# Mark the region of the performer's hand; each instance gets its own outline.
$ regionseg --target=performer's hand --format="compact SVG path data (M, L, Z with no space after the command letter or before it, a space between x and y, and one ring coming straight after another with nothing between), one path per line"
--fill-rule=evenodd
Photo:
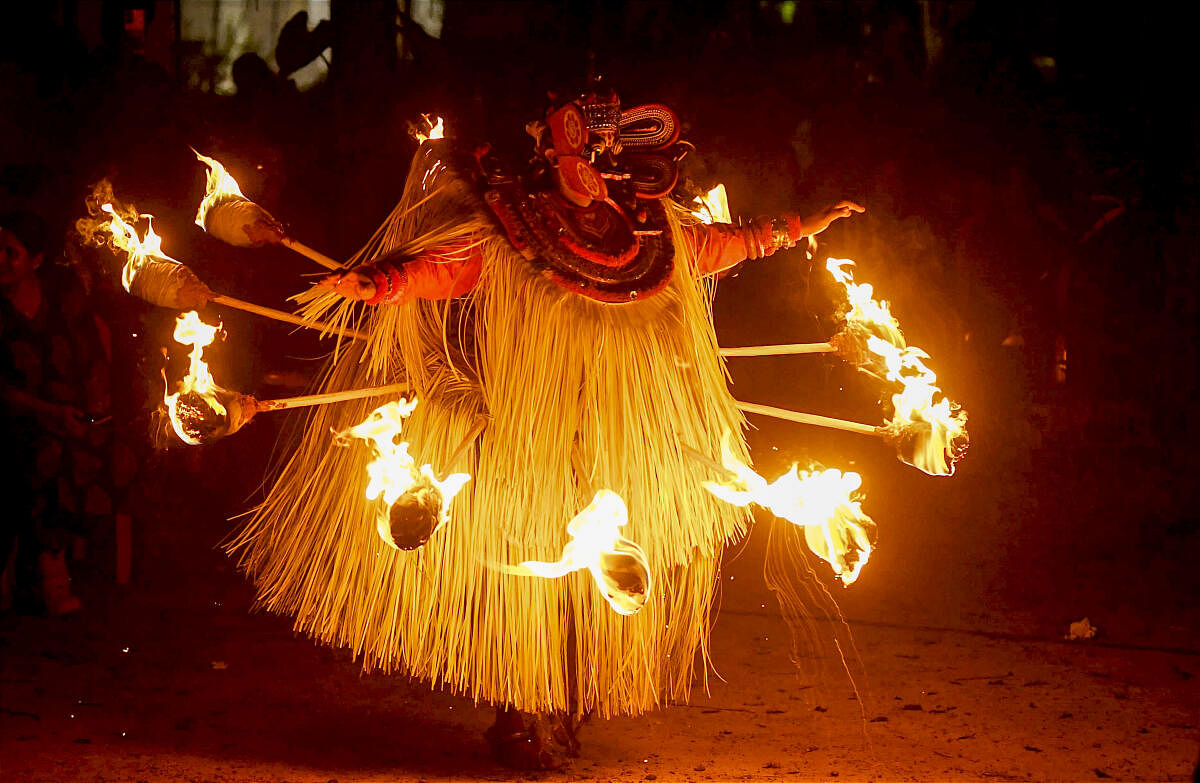
M353 301L364 301L372 299L376 293L376 287L372 278L358 271L351 270L346 272L332 274L321 280L318 285L322 287L331 288L340 295Z
M848 217L853 214L865 212L865 208L851 201L843 200L815 214L802 219L802 235L809 236L819 234L827 228L837 219Z

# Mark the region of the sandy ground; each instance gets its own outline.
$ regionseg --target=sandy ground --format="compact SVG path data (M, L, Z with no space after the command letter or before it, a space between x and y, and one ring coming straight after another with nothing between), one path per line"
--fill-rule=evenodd
M323 649L293 635L283 619L249 614L250 591L229 573L182 597L131 593L75 617L54 620L7 617L2 638L4 663L0 737L4 781L376 781L509 779L706 781L713 780L1188 780L1196 757L1200 658L1193 652L1140 649L1101 640L1081 642L873 619L848 620L854 647L835 623L813 623L822 650L795 663L789 659L790 635L773 604L754 604L762 588L738 591L737 579L752 583L751 557L733 565L712 653L719 670L687 706L674 706L643 718L600 721L585 727L583 754L567 772L518 774L493 766L481 734L492 716L468 702L394 677L363 676L345 652ZM849 660L843 671L835 637Z
M826 578L847 620L811 619L793 659L793 636L763 578L766 520L726 561L707 692L698 685L689 705L669 707L640 718L592 722L583 730L583 752L567 772L520 774L495 766L482 735L492 711L401 678L362 674L346 651L323 648L293 634L287 619L251 612L252 590L217 548L245 494L227 488L230 475L257 479L271 436L170 453L146 474L148 501L138 518L135 584L114 588L101 544L75 570L86 611L59 620L0 615L0 781L286 781L290 783L522 779L614 781L1189 780L1200 749L1200 612L1195 601L1200 542L1184 504L1154 493L1188 485L1170 467L1108 459L1119 451L1088 447L1039 455L1018 443L1003 447L982 419L972 453L952 480L927 478L901 465L876 443L783 429L753 433L752 444L766 475L809 450L834 454L867 476L865 509L880 523L880 545L858 582L845 590ZM1064 641L1068 623L1086 616L1102 631L1089 641Z

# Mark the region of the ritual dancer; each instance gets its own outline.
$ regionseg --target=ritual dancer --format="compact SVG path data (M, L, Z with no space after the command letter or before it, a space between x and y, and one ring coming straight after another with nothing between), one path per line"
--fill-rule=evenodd
M635 715L689 697L697 649L705 659L723 546L744 534L749 512L718 500L703 487L708 470L685 453L685 444L717 447L726 431L740 433L744 422L728 390L710 312L715 274L744 260L766 257L863 208L845 201L804 219L794 216L705 226L671 198L682 154L676 117L658 104L622 109L615 93L594 92L557 102L527 128L536 145L532 162L513 166L485 148L458 149L451 139L424 142L414 159L402 198L384 225L347 266L305 295L305 316L362 325L369 338L340 348L320 381L323 392L407 382L416 400L402 432L415 458L443 474L460 470L472 476L449 506L449 520L415 551L402 550L377 526L373 503L363 492L372 451L361 441L338 447L330 436L367 420L379 400L322 405L308 413L301 439L231 548L255 582L262 607L295 616L295 627L325 643L348 646L367 668L401 672L497 707L497 722L487 734L500 761L514 767L559 767L578 750L574 731L585 716ZM636 614L617 612L582 570L552 580L516 574L506 566L527 561L557 561L569 539L568 524L602 490L617 494L629 507L621 535L641 547L654 585ZM736 435L731 449L746 460L745 442Z

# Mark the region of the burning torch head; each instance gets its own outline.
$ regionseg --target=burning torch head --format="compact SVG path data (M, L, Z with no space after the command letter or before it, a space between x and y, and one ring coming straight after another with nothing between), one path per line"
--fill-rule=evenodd
M896 449L898 458L903 462L933 476L950 476L954 474L956 463L965 455L969 445L969 436L965 427L966 413L957 407L947 419L930 421L920 419L901 423L891 422L886 428L886 437Z
M444 504L443 492L427 477L422 475L420 480L401 495L389 508L386 529L383 518L379 517L379 534L402 550L414 550L424 545L441 524Z
M606 599L612 608L620 614L629 615L637 613L644 605L649 598L651 587L651 575L644 555L638 546L627 539L622 539L619 543L616 551L600 553L598 567L601 577L597 581L602 587Z

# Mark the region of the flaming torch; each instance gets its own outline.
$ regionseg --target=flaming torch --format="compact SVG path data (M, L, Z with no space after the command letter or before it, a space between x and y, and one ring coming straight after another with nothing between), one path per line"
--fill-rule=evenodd
M181 344L191 346L188 372L179 383L174 394L164 391L164 403L173 429L180 439L190 445L199 445L221 437L241 427L241 407L238 393L225 390L216 383L203 356L204 349L211 344L221 329L220 325L213 326L202 321L197 312L191 311L178 316L173 338Z
M726 482L705 481L703 486L716 497L741 508L755 502L777 516L803 528L807 545L812 552L828 563L845 586L856 580L869 559L877 525L861 509L861 503L856 494L862 483L860 474L830 469L815 471L799 471L795 463L781 476L771 483L737 458L731 447L731 436L727 430L721 444L722 463L718 465L692 449L684 447L689 455L720 469L731 479Z
M449 521L449 504L471 477L467 473L455 473L442 480L438 479L431 465L427 463L418 467L409 452L409 443L400 440L404 419L412 413L418 403L416 397L409 401L402 399L379 407L366 419L343 434L372 442L375 458L367 465L368 483L365 497L372 501L383 500L376 517L376 527L381 540L396 550L412 550L420 547L439 529ZM485 420L481 419L467 439L450 460L452 465L478 435Z
M439 117L433 118L428 114L422 114L422 119L425 124L424 128L414 125L410 122L410 134L418 144L423 144L427 141L444 139L444 123L443 118Z
M504 569L507 573L548 578L559 578L575 571L586 569L591 575L596 586L614 611L622 615L636 614L649 598L652 587L652 578L647 559L638 545L620 534L620 529L628 523L627 507L619 495L609 490L599 490L588 507L572 519L567 528L571 538L564 547L561 558L554 562L528 561Z
M281 223L262 207L244 196L237 182L219 162L192 149L198 159L208 166L206 194L199 207L195 223L212 235L229 244L241 247L261 247L268 244L280 244L332 270L341 270L343 265L288 236Z
M918 347L908 346L887 302L875 300L872 285L854 283L850 260L830 258L827 263L828 272L845 288L847 307L844 327L826 343L796 344L720 349L722 356L755 356L834 352L871 374L898 387L899 391L892 396L893 416L880 427L750 403L737 403L742 410L794 421L884 437L895 446L900 460L931 475L948 476L953 474L956 462L964 456L970 441L966 428L967 412L943 395L935 384L936 376L923 362L930 356Z
M362 333L302 318L293 314L215 293L187 267L162 251L162 238L153 230L153 215L139 213L133 206L122 205L114 196L111 185L106 179L97 184L87 202L90 216L76 221L76 229L86 242L107 247L125 255L127 260L122 270L122 283L127 291L153 305L182 310L198 309L211 302L287 323L358 339L366 338ZM134 225L144 219L147 225L145 236L140 235Z

